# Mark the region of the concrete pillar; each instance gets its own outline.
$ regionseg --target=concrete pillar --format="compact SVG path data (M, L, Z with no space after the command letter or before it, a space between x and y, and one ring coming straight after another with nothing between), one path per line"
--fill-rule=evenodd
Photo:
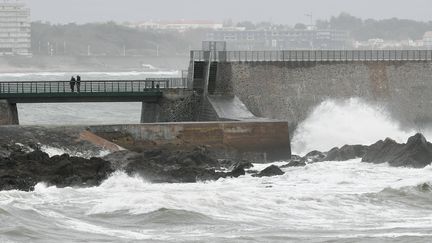
M160 118L161 108L159 104L160 103L151 103L143 102L142 105L141 119L141 123L153 123L160 122Z
M6 100L0 100L0 125L18 125L19 123L18 114L17 105L13 103L10 103Z

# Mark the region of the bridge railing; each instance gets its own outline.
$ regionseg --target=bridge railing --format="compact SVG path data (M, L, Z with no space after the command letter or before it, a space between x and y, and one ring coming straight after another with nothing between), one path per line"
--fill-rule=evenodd
M152 92L159 89L187 88L187 82L185 78L172 78L170 79L133 80L116 80L94 81L81 81L79 89L80 93L129 93ZM0 94L26 94L59 93L72 93L71 82L69 81L15 81L13 82L0 82ZM78 91L77 83L74 83L74 92Z
M243 62L266 61L432 61L432 50L292 50L270 51L219 51L213 52L211 56L209 51L200 51L191 51L191 60L196 61L208 61L211 57L211 61L226 62Z

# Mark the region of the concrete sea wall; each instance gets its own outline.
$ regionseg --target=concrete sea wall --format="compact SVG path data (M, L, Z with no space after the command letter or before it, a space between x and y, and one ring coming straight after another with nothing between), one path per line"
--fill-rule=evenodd
M227 92L231 92L238 96L256 116L286 120L290 121L290 127L294 128L298 123L304 120L312 109L326 99L334 99L356 97L360 97L368 101L385 106L389 110L393 117L404 124L420 126L432 122L432 62L420 61L368 61L334 62L327 61L319 62L286 62L224 62L218 63L218 73L217 78L218 88Z
M291 155L290 146L288 123L275 121L265 122L204 122L170 123L140 124L134 125L116 125L94 126L89 127L90 131L123 147L134 150L139 149L147 149L156 148L162 146L174 146L180 149L186 149L198 146L210 146L214 149L218 149L227 153L227 158L229 158L228 151L235 151L237 158L245 159L254 158L262 158L270 160L278 160L289 159Z

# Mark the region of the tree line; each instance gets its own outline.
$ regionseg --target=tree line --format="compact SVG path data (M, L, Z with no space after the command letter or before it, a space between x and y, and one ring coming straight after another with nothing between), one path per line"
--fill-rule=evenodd
M315 21L316 27L320 29L336 29L348 31L353 39L363 41L374 38L379 38L387 40L405 40L410 39L415 40L422 39L425 32L432 31L432 21L426 22L411 20L394 18L381 20L369 19L362 19L351 15L347 13L341 13L340 15L334 16L327 20L319 20ZM307 25L303 23L298 23L293 26L285 25L275 25L268 22L263 22L255 23L248 21L244 21L236 24L235 26L244 28L248 30L257 29L277 29L281 30L296 29L306 29Z
M32 53L36 55L72 55L113 56L165 56L188 55L190 48L196 48L200 47L201 41L205 35L204 31L185 32L181 33L177 32L161 32L149 30L141 30L124 26L113 22L103 23L93 23L80 25L74 24L54 24L39 22L33 22L31 26Z
M32 53L36 55L72 55L117 56L187 56L190 49L200 49L201 41L205 39L208 30L191 30L183 32L148 30L142 30L121 25L114 22L100 23L92 23L80 25L74 24L53 24L41 22L33 22L31 26L32 36ZM432 31L432 21L426 22L394 18L381 20L368 19L364 20L346 13L342 13L338 16L332 17L327 20L319 20L315 21L317 28L324 29L330 28L349 31L352 38L356 40L362 41L374 38L381 38L387 40L404 40L411 39L416 40L421 39L426 31ZM293 26L266 22L255 23L248 21L236 23L229 21L223 24L232 27L242 27L248 30L263 29L305 29L307 24L299 23Z

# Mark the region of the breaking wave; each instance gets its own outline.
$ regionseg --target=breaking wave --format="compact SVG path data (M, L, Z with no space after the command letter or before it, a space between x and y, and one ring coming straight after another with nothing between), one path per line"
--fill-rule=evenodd
M370 104L358 98L353 98L345 100L329 100L325 101L316 107L307 118L298 127L294 134L292 142L293 152L297 154L304 154L313 150L327 151L335 147L340 147L347 144L353 145L356 144L369 145L386 138L389 137L399 142L405 142L410 136L414 135L414 131L407 130L402 129L396 121L392 120L389 114L384 108Z

